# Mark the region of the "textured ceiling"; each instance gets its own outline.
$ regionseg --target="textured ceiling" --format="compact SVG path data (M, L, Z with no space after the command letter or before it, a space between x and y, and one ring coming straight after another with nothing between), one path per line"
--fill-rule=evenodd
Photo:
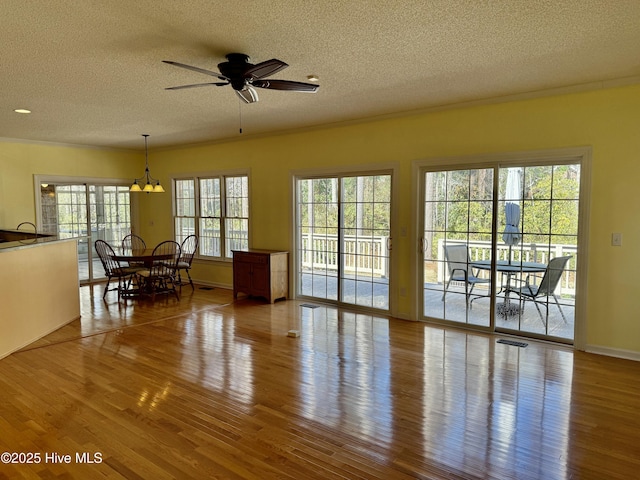
M223 1L201 0L2 0L0 39L0 138L122 148L143 148L142 133L150 133L150 148L224 140L238 137L241 122L246 137L476 101L587 84L598 85L612 81L640 82L640 0L394 0L245 0ZM320 90L315 94L259 90L260 102L242 106L230 86L168 91L164 87L212 81L210 77L162 63L167 59L214 70L229 52L247 53L255 64L275 57L291 65L271 78L306 81L309 74L319 75ZM16 108L30 108L30 116L13 113Z

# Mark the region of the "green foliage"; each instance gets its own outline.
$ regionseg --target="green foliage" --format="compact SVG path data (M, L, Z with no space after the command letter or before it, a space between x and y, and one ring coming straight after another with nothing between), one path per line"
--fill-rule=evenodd
M493 169L489 169L430 172L426 174L425 232L433 259L437 256L437 245L439 240L490 241L493 222ZM559 243L575 245L577 241L580 170L579 165L544 166L523 167L522 199L520 205L520 228L525 242L541 244ZM498 236L505 228L504 202L508 169L499 170Z
M298 209L300 225L303 233L308 233L312 228L314 233L336 235L338 231L341 216L345 235L372 236L390 236L391 175L372 175L370 176L358 176L338 178L326 178L302 180L298 182Z

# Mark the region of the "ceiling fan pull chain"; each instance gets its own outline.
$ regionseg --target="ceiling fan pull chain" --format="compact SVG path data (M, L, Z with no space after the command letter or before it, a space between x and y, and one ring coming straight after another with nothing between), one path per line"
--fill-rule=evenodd
M239 110L239 134L241 134L243 133L242 124L242 103L239 98L238 100Z

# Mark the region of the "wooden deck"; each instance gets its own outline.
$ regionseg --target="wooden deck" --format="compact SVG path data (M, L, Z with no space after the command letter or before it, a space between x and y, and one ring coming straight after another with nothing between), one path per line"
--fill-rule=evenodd
M101 286L80 288L83 319L0 361L0 450L39 457L39 463L0 464L0 478L259 479L635 479L640 469L640 415L640 363L573 351L568 348L530 341L526 348L496 343L501 337L359 314L327 307L308 308L293 300L270 304L249 298L233 302L231 291L184 288L180 302L172 297L151 302L134 300L118 303L114 292L103 303ZM291 329L300 331L297 339L286 336Z

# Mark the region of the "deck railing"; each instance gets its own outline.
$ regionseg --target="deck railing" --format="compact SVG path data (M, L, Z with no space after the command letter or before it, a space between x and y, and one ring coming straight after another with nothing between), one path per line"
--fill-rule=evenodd
M347 235L343 236L343 256L344 262L343 269L344 273L388 278L389 272L388 251L387 246L388 236L381 236L361 237ZM324 235L307 233L301 236L301 260L303 268L310 269L332 270L337 271L339 263L338 246L339 239L337 235Z

